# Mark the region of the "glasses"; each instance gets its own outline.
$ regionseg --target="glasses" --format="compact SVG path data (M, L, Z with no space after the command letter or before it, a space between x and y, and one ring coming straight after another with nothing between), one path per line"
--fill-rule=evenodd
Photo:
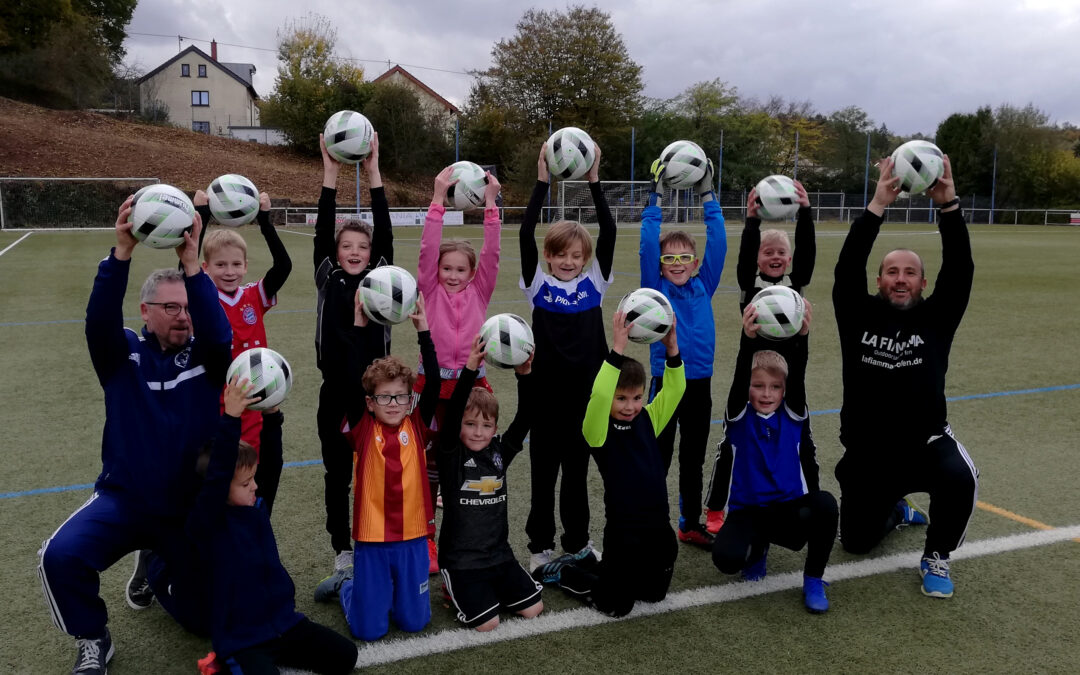
M172 302L161 303L163 302L147 302L144 304L158 306L162 307L166 314L172 316L178 316L181 311L188 312L188 306Z
M695 254L689 253L685 253L681 254L665 254L660 256L660 262L665 265L684 264L692 263L696 258Z
M411 394L406 393L404 394L389 395L385 394L377 394L370 397L379 405L387 406L393 403L400 405L407 405L411 400Z

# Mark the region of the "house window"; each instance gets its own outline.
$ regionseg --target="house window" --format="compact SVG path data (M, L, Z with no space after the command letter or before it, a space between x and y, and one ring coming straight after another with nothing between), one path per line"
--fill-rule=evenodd
M190 68L189 64L181 64L181 77L190 77Z
M206 65L200 64L198 67L198 77L203 78L207 77Z
M210 123L207 121L192 121L192 131L208 134L210 133Z
M191 102L192 106L209 106L209 91L199 91L193 90L191 93Z

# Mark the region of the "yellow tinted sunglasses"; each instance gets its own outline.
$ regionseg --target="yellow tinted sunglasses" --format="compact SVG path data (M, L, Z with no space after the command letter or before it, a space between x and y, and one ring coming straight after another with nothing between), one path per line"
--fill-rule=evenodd
M684 264L691 264L696 258L695 254L689 253L684 253L682 254L665 254L660 256L660 262L665 265Z

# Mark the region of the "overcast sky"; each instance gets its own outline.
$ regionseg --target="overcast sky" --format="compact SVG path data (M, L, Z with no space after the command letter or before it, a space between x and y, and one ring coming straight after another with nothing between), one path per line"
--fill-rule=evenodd
M858 105L896 134L934 133L939 122L952 112L971 112L981 105L1034 103L1056 122L1080 124L1080 0L739 0L681 0L677 1L600 0L594 4L609 12L633 59L642 66L646 96L671 98L695 82L720 78L746 96L809 100L817 111L825 113L850 105ZM257 68L254 85L262 98L273 92L277 71L276 34L289 20L302 17L301 8L329 17L338 27L338 55L361 60L368 80L380 75L390 64L400 64L450 101L463 103L473 78L437 70L464 71L489 67L492 44L515 33L515 24L527 8L552 6L521 0L311 0L301 3L278 0L140 0L128 28L127 61L150 71L178 52L177 34L184 35L183 48L193 44L209 53L209 39L217 39L220 61L253 63ZM131 33L150 33L172 37L150 37Z

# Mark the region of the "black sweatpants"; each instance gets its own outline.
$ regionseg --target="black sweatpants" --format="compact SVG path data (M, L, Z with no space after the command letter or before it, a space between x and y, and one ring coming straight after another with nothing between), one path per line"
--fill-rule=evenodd
M624 529L605 528L602 560L594 570L572 564L562 569L559 586L577 597L590 597L593 605L597 610L614 617L629 615L636 601L657 602L664 599L669 588L678 551L677 539L670 525Z
M352 544L349 497L353 471L353 454L341 430L346 411L343 395L324 381L320 390L317 417L317 425L321 446L324 469L324 494L326 514L326 529L331 537L331 544L335 553L352 550Z
M858 554L866 554L897 526L900 516L896 508L897 502L911 492L926 492L930 494L929 517L925 549L927 555L935 552L945 558L962 543L977 500L978 472L966 450L952 435L950 427L946 427L942 434L925 443L900 447L874 447L870 444L848 447L834 470L841 489L840 516L840 538L845 551Z
M674 414L657 439L665 465L665 469L669 469L674 453L676 426L680 434L679 453L679 493L680 527L686 522L687 526L700 523L702 508L702 474L711 424L712 405L711 388L711 378L686 379L686 390ZM653 377L650 400L662 389L662 377Z
M587 480L590 456L590 449L583 438L582 427L592 383L547 381L537 383L536 400L556 402L551 409L554 414L536 420L530 431L531 506L525 529L529 540L528 549L533 553L555 548L555 490L560 470L562 474L559 496L559 509L563 532L561 539L562 549L568 552L578 552L588 544L590 513Z
M731 510L726 517L724 525L716 535L713 550L713 562L720 571L726 574L736 574L749 563L760 557L766 545L773 543L797 552L807 545L807 555L803 571L806 576L822 578L836 537L838 516L838 507L834 496L826 491L815 491L793 500L757 507L748 507Z
M305 618L301 622L278 637L262 644L236 652L225 660L232 673L242 673L246 675L277 675L280 665L329 675L350 673L354 668L357 660L358 649L353 641L330 629Z

